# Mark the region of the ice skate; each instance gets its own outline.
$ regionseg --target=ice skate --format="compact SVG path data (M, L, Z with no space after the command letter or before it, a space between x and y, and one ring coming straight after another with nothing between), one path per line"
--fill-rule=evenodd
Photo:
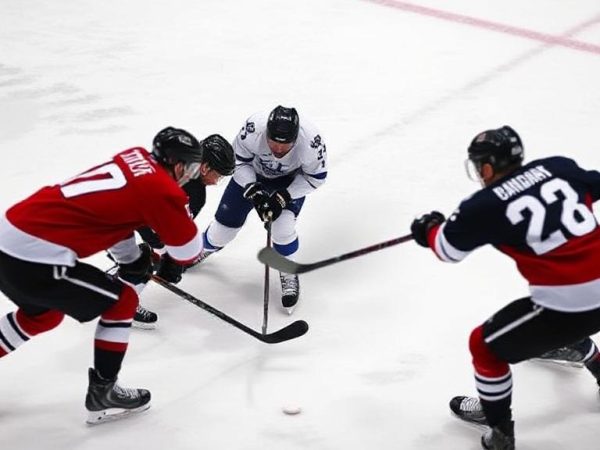
M143 389L123 388L117 384L117 379L111 380L102 378L95 369L90 368L88 373L89 377L89 384L85 402L85 406L88 411L87 423L93 425L115 420L146 410L150 407L151 393L147 390Z
M214 253L220 249L211 249L203 248L197 260L193 263L186 266L185 267L186 271L195 267L205 262L205 260L211 256Z
M568 367L583 368L585 355L575 347L561 347L560 348L549 351L543 354L537 358L533 358L533 360L539 362L555 364Z
M132 326L139 329L148 329L146 330L155 329L157 326L158 318L157 314L145 308L140 304L137 307L135 315L133 319Z
M509 421L499 425L490 429L482 436L481 441L482 447L487 450L515 450L514 425L514 421Z
M480 403L479 398L475 397L461 396L456 396L450 401L449 406L453 414L460 419L467 422L478 425L487 425L487 420Z
M295 309L299 298L300 290L298 276L295 274L287 274L280 271L280 278L282 290L282 295L281 299L283 308L291 315Z

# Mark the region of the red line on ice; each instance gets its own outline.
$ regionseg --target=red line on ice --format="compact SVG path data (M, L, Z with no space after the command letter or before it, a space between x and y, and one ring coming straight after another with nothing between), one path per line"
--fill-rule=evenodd
M436 18L456 23L460 23L480 28L503 33L536 41L551 45L560 46L590 53L600 55L600 46L593 44L575 40L564 36L558 36L537 32L536 31L512 26L445 11L431 8L397 0L366 0L371 2L422 15ZM595 22L600 22L600 17L597 17L586 23L589 25Z

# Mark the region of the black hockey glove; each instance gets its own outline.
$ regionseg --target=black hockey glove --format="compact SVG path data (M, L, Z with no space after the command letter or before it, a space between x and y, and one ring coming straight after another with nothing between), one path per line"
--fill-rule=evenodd
M437 211L432 211L431 213L425 214L413 221L411 225L411 230L414 240L420 245L424 247L430 247L427 238L429 231L434 227L441 224L446 220L443 214Z
M252 202L255 208L256 207L268 198L268 193L264 189L260 182L255 182L247 184L244 188L243 197Z
M291 200L291 196L287 190L283 189L273 193L256 207L259 216L263 222L275 221L280 215L282 211L288 204Z
M175 284L181 281L183 272L184 270L184 266L179 264L172 258L166 253L161 259L161 263L160 267L157 272L156 275L168 282Z
M130 263L124 264L125 263L118 264L118 268L117 275L124 280L135 285L147 282L151 275L153 266L152 261L152 251L149 245L145 243L139 244L139 246L141 253L137 259Z

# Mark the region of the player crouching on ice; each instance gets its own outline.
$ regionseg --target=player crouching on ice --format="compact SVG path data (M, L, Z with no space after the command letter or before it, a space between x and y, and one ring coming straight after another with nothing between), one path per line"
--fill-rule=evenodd
M484 188L465 200L447 221L441 213L434 211L415 220L411 228L415 241L422 246L431 248L443 262L459 262L475 249L488 243L514 259L520 272L529 281L530 295L512 302L472 331L469 344L473 360L478 397L454 397L449 406L460 419L489 425L489 429L481 438L482 447L489 450L509 450L515 448L514 426L511 410L512 379L510 365L530 359L563 346L586 347L585 364L596 379L600 378L600 358L596 346L587 338L600 330L600 229L591 209L592 203L600 198L600 172L583 170L573 160L563 157L550 157L523 164L524 155L521 139L511 127L504 127L479 133L468 147L468 164Z
M216 185L225 177L233 174L235 166L235 157L232 145L219 135L213 134L200 141L201 153L201 161L198 177L185 183L182 187L188 197L190 214L194 220L206 203L206 187ZM180 281L182 274L180 265L174 264L165 249L165 245L158 234L148 226L136 230L143 241L152 247L154 264L157 275L174 283ZM171 127L167 127L159 132L153 140L152 157L165 165L170 153L176 151L175 147L184 145L179 142L178 137L182 130ZM158 321L158 314L146 308L140 303L137 308L132 325L134 327L144 329L155 329Z
M270 112L257 113L249 118L234 141L233 145L238 163L235 172L222 197L213 221L204 234L204 249L200 261L217 251L233 240L245 222L248 214L254 208L263 222L272 224L272 238L275 251L291 259L300 247L295 225L306 196L324 184L327 176L326 146L319 132L304 116L300 116L294 108L278 106ZM291 314L299 299L300 288L297 274L280 273L282 292L282 306Z
M145 225L159 233L172 260L179 265L195 262L202 249L202 238L188 212L188 198L181 186L199 176L202 157L201 147L195 137L183 130L179 130L163 147L165 158L156 161L144 148L136 147L120 152L110 160L59 184L44 187L26 199L8 209L0 219L0 290L19 307L0 319L0 357L5 356L38 334L51 330L60 324L66 314L81 322L88 322L99 316L94 343L94 368L89 369L89 383L85 404L90 424L99 423L149 409L151 396L149 390L122 388L116 382L128 345L131 325L138 303L138 295L133 287L147 282L151 269L151 254L148 246L137 247L133 231ZM79 260L109 249L118 263L118 278Z

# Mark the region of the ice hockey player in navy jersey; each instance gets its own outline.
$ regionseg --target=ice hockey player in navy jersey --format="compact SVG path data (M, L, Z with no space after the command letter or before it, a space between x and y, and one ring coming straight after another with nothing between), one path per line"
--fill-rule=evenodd
M278 106L271 111L254 114L248 119L233 143L237 161L235 172L222 197L214 220L204 233L204 248L201 261L233 240L243 225L250 211L254 208L265 223L272 223L272 237L274 250L291 259L300 247L295 225L306 197L325 183L327 175L327 157L325 141L312 123L293 108ZM280 273L282 292L282 305L290 314L297 303L300 291L298 276L294 274Z
M469 345L473 360L478 398L461 396L452 399L449 406L457 416L465 420L487 424L490 428L481 438L484 449L504 450L515 449L514 428L511 409L512 379L510 365L539 356L554 349L587 343L586 367L600 380L600 358L596 346L587 338L600 330L600 229L592 211L592 203L600 199L600 172L582 169L572 160L565 157L550 157L523 164L524 154L521 139L510 126L480 132L472 141L468 149L468 170L482 183L482 189L463 201L447 220L440 212L434 211L415 220L410 227L415 241L422 246L431 248L442 262L459 262L478 247L490 244L513 259L520 273L529 283L529 296L513 301L471 332Z
M83 323L98 318L94 342L94 368L88 369L89 381L85 405L88 412L88 423L96 424L146 410L150 405L150 392L144 389L126 389L117 385L117 377L128 345L131 323L138 304L137 286L148 281L151 271L150 247L136 244L134 230L147 225L160 235L173 267L193 263L199 256L202 249L202 238L188 212L188 197L181 187L199 176L202 157L201 146L194 136L184 130L167 128L156 137L152 154L140 146L124 150L105 163L96 166L61 183L44 187L10 208L0 216L0 290L18 306L17 310L0 318L0 357L5 357L35 336L58 326L66 314ZM80 260L108 248L118 264L118 278L107 275L104 271ZM174 281L181 268L163 273L167 281Z

